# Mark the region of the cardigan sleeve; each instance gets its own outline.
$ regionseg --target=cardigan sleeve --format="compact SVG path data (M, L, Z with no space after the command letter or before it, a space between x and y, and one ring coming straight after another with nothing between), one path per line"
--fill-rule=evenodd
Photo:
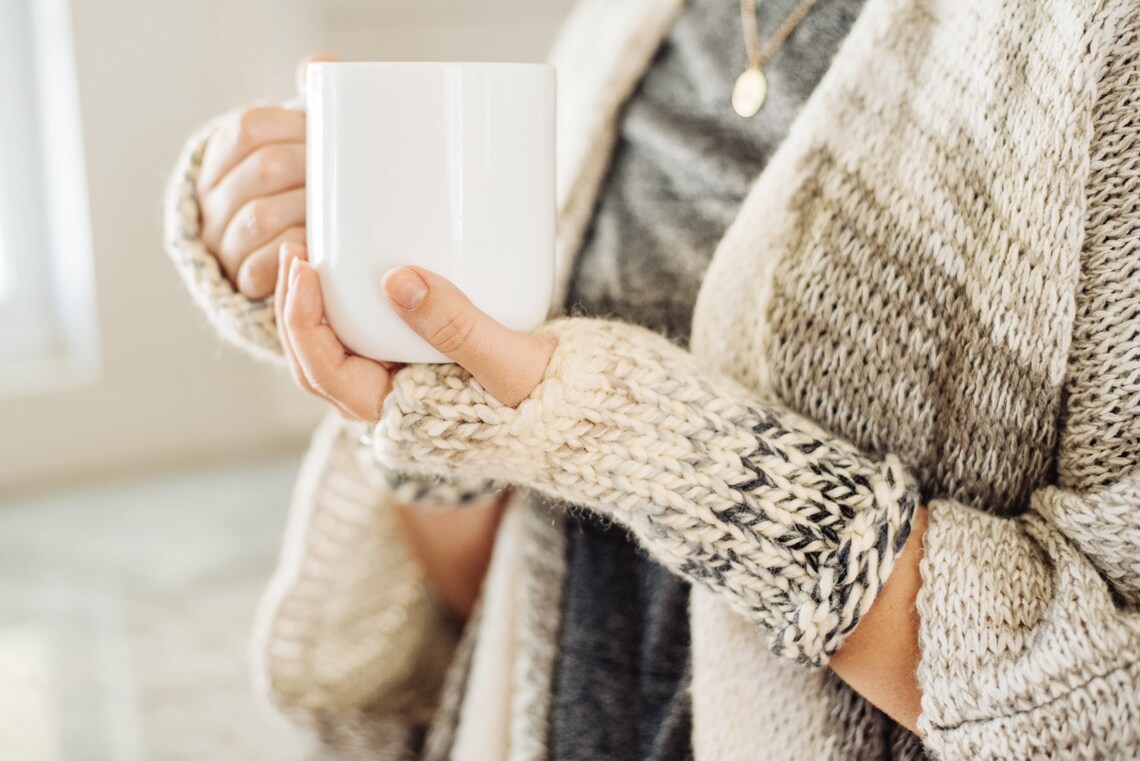
M386 467L435 473L483 473L494 479L523 485L596 510L627 526L659 561L676 572L725 594L733 606L762 626L772 651L806 663L821 664L834 653L872 604L907 538L916 500L915 481L895 456L870 457L773 401L759 399L734 381L706 370L698 358L650 330L615 321L573 318L553 321L539 329L558 341L543 381L515 409L499 403L458 365L409 365L397 373L374 438L377 457Z
M915 497L913 481L894 457L871 458L772 402L762 402L725 380L711 378L682 350L648 331L617 323L570 318L544 327L559 338L546 378L516 409L499 404L457 365L412 365L399 372L378 427L376 455L391 466L449 472L477 469L598 511L628 528L651 554L670 569L718 592L759 626L773 651L809 663L824 663L874 600L906 536ZM920 727L929 750L941 758L1028 758L1051 749L1077 746L1110 757L1130 757L1140 750L1140 473L1132 471L1111 484L1086 491L1050 485L1034 494L1028 512L1015 519L997 518L949 500L931 501L920 598L923 706ZM1140 401L1133 381L1128 439L1136 455ZM1133 321L1130 353L1140 350ZM1136 358L1125 371L1136 381Z
M1085 493L1053 486L1034 493L1029 511L1015 520L996 518L952 501L932 500L921 569L924 584L918 598L922 658L917 675L923 694L919 728L927 747L939 758L1135 758L1140 750L1140 568L1140 471L1134 471L1113 486Z
M1028 511L1012 521L995 518L952 501L932 500L922 565L923 587L918 600L922 657L918 674L923 693L921 727L927 746L942 758L1140 758L1140 118L1140 12L1131 9L1105 62L1093 118L1084 245L1056 452L1054 482L1032 493Z
M165 249L195 302L203 311L208 321L223 339L259 359L280 363L284 358L276 330L272 298L251 301L236 290L225 275L218 260L207 248L201 237L201 211L197 191L197 182L207 143L222 117L206 124L189 138L183 148L167 186L164 204Z
M264 694L286 715L331 737L350 730L354 722L371 727L389 739L409 740L421 734L436 708L444 675L455 649L459 626L431 589L392 512L391 498L369 458L363 458L355 436L338 414L330 413L313 437L296 486L283 548L273 578L259 606L252 649L255 679Z

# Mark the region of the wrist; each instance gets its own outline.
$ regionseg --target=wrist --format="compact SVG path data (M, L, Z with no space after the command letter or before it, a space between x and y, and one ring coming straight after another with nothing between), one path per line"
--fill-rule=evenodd
M878 597L859 625L848 637L841 648L831 659L829 664L836 674L871 703L911 731L916 733L917 721L921 711L921 692L917 677L917 670L921 655L918 633L920 623L916 602L922 583L920 570L924 552L924 537L928 521L928 511L921 506L914 514L909 537Z
M502 491L467 503L464 510L447 512L425 512L419 504L392 503L396 516L405 537L422 568L427 581L452 614L461 620L466 620L474 609L491 557L495 535L507 500L507 491Z
M377 460L374 455L375 439L375 425L358 421L350 421L345 424L350 426L359 445L359 456L371 463L388 491L393 502L408 508L425 510L478 509L496 501L502 496L504 485L488 478L477 475L422 472L392 467Z

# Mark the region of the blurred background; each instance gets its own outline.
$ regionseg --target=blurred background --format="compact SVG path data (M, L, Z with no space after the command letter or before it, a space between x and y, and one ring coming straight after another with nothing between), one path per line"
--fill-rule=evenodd
M162 252L161 194L184 138L211 116L251 102L280 100L292 94L294 64L305 53L328 50L358 60L542 60L570 0L0 0L0 760L307 759L313 755L310 741L258 701L250 687L245 653L253 609L275 561L294 475L307 437L322 409L294 389L280 370L259 365L219 341L206 326Z

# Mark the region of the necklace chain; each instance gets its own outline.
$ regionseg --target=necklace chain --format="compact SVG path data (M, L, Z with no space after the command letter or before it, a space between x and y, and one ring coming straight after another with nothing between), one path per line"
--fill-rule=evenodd
M744 34L744 39L749 61L749 68L762 68L774 54L813 7L817 0L802 0L785 19L761 51L757 25L756 0L740 0L741 17Z
M817 0L802 0L784 20L765 46L761 49L758 31L756 0L740 0L741 18L745 45L748 57L748 66L738 79L733 91L733 107L742 117L749 117L758 112L766 98L768 84L762 69L791 33L813 7Z

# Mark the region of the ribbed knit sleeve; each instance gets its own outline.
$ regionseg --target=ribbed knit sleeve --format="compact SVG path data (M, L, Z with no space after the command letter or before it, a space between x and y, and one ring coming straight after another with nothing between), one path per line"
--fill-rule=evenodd
M370 458L360 458L361 447L337 414L331 414L315 434L296 487L284 545L275 574L260 606L253 645L256 678L267 695L288 716L326 731L367 711L369 722L423 727L433 713L444 673L456 642L458 627L429 586L393 512L390 497Z
M398 372L375 435L377 456L388 467L444 473L483 473L592 508L628 527L654 556L672 570L724 593L733 605L761 625L773 652L813 665L827 661L873 603L907 537L916 499L913 479L895 457L871 458L779 405L755 398L732 380L707 372L696 357L649 330L619 322L574 318L552 322L540 329L558 340L545 377L528 398L514 408L501 405L456 365L410 365Z

